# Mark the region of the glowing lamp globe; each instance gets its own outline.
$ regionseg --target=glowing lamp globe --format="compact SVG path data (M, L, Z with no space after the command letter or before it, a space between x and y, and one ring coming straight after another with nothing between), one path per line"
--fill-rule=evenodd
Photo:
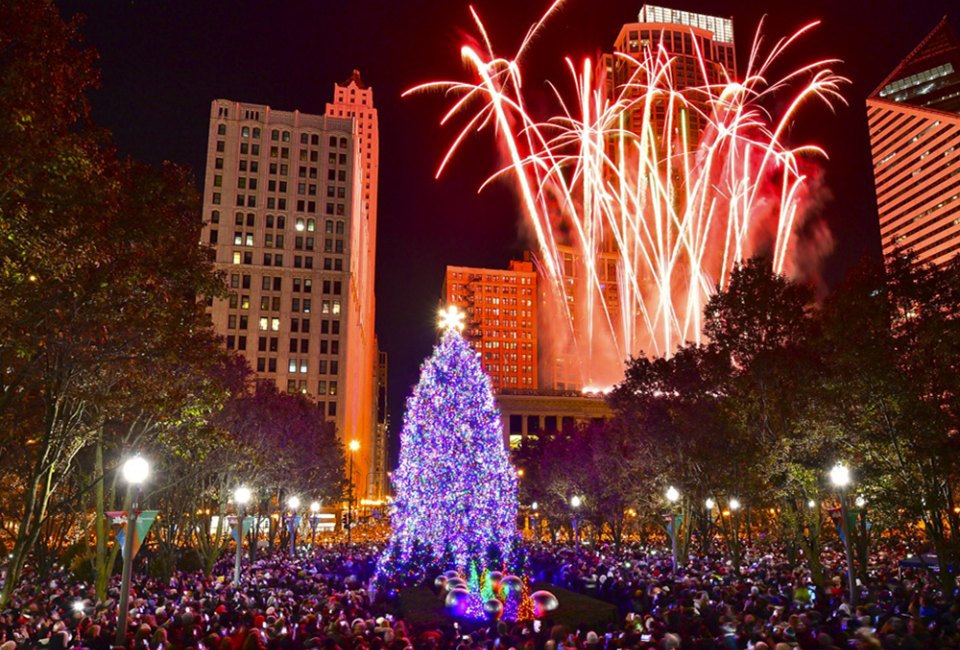
M674 487L670 486L666 492L666 496L667 500L671 503L675 503L680 499L680 494L678 490Z
M351 452L355 452L359 450L360 448L360 444L358 440L355 439L350 441L349 445L349 449Z
M710 498L706 498L705 505L708 510L712 511L716 505L714 499Z
M127 460L122 467L122 474L125 481L130 484L137 485L143 483L149 475L150 466L147 460L138 455Z
M570 503L573 508L579 508L582 504L582 500L580 496L575 495L571 499Z
M736 498L731 498L729 502L729 507L731 511L736 511L740 509L741 505L740 501Z
M300 506L300 499L296 496L292 496L287 500L288 507L292 510L297 510Z
M830 480L833 485L839 488L844 488L851 483L850 469L842 463L837 463L830 471Z
M862 496L858 496L855 501L855 505L859 508L863 508L866 504L866 499Z
M319 512L320 508L321 507L319 501L315 501L310 504L310 508L311 512L315 514Z
M234 502L240 505L246 505L250 500L252 495L250 489L246 487L238 487L234 492Z

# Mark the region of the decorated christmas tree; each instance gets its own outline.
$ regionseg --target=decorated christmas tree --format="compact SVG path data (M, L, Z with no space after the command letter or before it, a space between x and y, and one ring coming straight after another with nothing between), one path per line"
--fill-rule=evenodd
M381 563L381 573L425 576L429 566L468 570L472 562L485 569L508 560L516 535L517 499L517 478L504 444L500 414L494 402L490 381L482 368L479 356L459 333L463 318L450 310L440 342L422 366L420 380L408 402L401 434L400 465L392 475L395 495L391 544Z

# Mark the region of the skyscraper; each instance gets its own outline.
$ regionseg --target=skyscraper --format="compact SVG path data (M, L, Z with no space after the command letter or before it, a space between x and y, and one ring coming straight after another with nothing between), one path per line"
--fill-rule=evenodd
M466 314L465 337L480 355L483 367L489 375L495 392L505 389L534 389L538 387L537 348L537 279L532 262L511 261L508 270L469 267L447 266L443 290L445 303L456 307Z
M596 75L610 102L620 98L628 101L639 100L623 113L623 131L641 139L644 124L661 150L669 150L671 159L682 149L689 151L698 148L711 109L706 96L695 89L737 79L733 19L644 4L635 22L624 24L614 42L613 52L601 55ZM553 329L540 335L543 345L542 377L544 385L554 390L603 389L620 380L623 358L612 358L616 352L611 346L593 345L588 343L616 337L621 320L633 321L631 314L624 314L620 302L618 258L614 236L606 237L591 267L585 263L582 250L572 243L558 245L566 294L566 305L549 295L544 295L545 312L562 314L561 320L572 322L573 332ZM662 93L646 93L644 70L637 62L655 60L669 61L670 82L668 86L684 95L684 101L671 101ZM618 139L607 144L611 161L631 153ZM607 333L609 337L588 335L587 331ZM678 200L684 188L677 187ZM649 110L649 120L643 120Z
M643 61L646 57L657 58L662 49L665 56L673 58L670 67L674 88L680 90L725 82L725 77L736 79L737 71L732 19L644 4L638 15L637 22L624 24L614 43L614 52L601 56L599 75L604 82L607 96L612 99L621 95L634 100L643 93L642 84L648 80L634 77L639 66L630 59ZM678 134L683 122L688 127L692 145L695 146L706 121L696 112L676 103L671 123ZM653 98L652 115L658 137L666 137L667 112L670 104L661 94ZM626 114L625 129L638 133L642 123L643 103ZM691 95L687 99L696 105L697 97ZM709 111L706 105L697 105L700 110Z
M912 249L919 260L940 264L949 260L960 251L960 134L960 43L945 17L874 91L866 102L883 252L887 256L904 249Z
M373 491L369 478L374 454L376 405L374 391L375 349L373 288L375 221L366 208L375 207L376 186L366 168L368 160L375 171L376 157L367 158L360 145L376 141L376 124L354 116L323 116L273 109L268 106L219 99L212 101L203 207L204 225L203 242L214 248L216 264L227 280L228 297L214 300L209 310L215 328L224 336L226 347L245 357L259 378L274 382L280 390L302 393L319 404L344 441L356 439L361 445L354 462L357 496ZM370 111L373 97L367 96Z

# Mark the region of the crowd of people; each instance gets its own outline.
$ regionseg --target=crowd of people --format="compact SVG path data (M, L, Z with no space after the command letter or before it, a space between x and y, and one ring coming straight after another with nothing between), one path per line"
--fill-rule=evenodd
M674 573L669 555L647 548L532 547L529 552L529 577L615 604L618 617L605 625L558 624L562 607L540 621L447 621L415 625L404 619L373 579L377 549L372 546L334 547L308 549L296 560L277 552L245 566L240 586L232 583L232 559L227 555L211 574L178 572L169 579L135 578L125 648L139 650L257 650L321 648L329 650L466 650L476 648L535 650L638 648L702 648L764 650L855 648L960 648L960 594L942 592L935 575L923 568L902 570L893 554L876 554L867 582L859 584L860 603L852 606L839 572L839 557L829 559L827 588L817 589L806 570L786 562L783 555L767 550L750 552L738 573L720 556L693 557ZM32 648L111 650L116 635L118 581L114 581L107 602L95 603L92 585L72 579L66 572L41 580L32 574L17 587L7 609L0 613L0 650Z

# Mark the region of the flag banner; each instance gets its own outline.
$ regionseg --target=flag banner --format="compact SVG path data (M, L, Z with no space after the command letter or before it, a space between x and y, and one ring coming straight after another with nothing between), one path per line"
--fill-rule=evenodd
M231 532L232 537L235 543L239 543L238 538L238 528L237 523L238 517L232 515L227 517ZM245 535L249 532L253 525L254 517L248 517L243 517L243 523L241 535Z
M136 536L133 542L133 557L135 557L154 522L157 516L159 511L153 510L145 510L139 512L136 521ZM127 511L109 511L105 513L115 531L116 539L120 546L121 554L125 557L126 550L125 545L128 521Z
M678 528L682 525L682 521L683 517L682 513L673 514L669 513L663 515L666 525L667 534L671 536L674 534L675 527Z
M844 531L844 527L842 524L842 509L838 507L836 508L829 508L827 511L829 515L836 527L838 536L840 539L841 543L846 544Z

